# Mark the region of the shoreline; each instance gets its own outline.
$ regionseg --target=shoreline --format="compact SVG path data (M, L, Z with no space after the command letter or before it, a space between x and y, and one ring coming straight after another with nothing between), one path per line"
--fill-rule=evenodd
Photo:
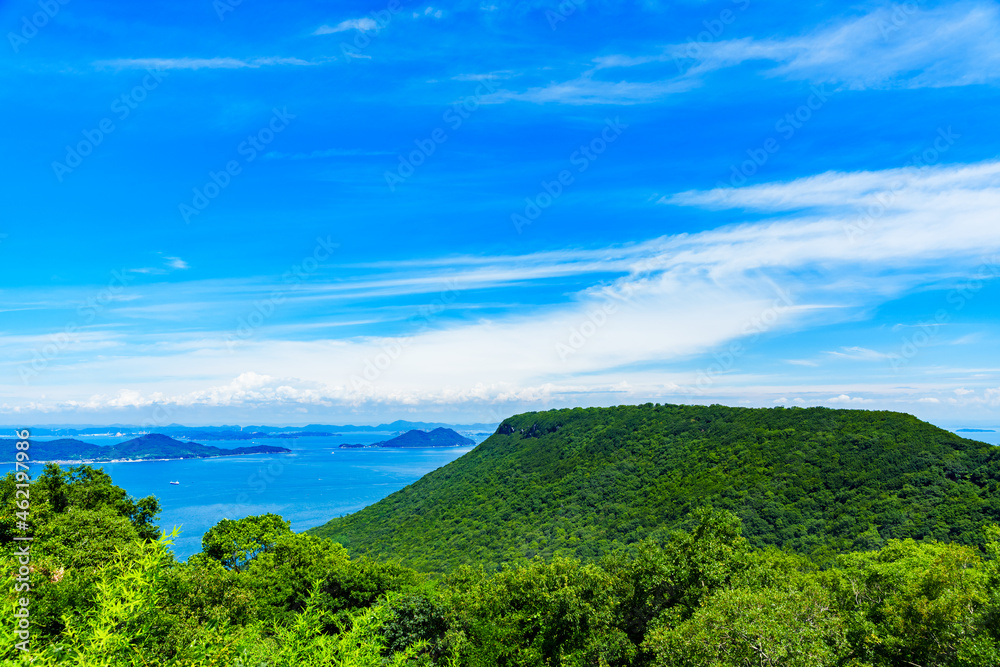
M229 458L239 456L262 455L272 455L289 454L293 452L288 451L286 452L253 452L237 454L231 454L212 456L198 456L163 458L119 459L91 459L69 460L56 460L32 459L27 463L53 463L62 465L69 464L76 464L80 465L98 463L126 463L176 461L181 460L200 460L224 458ZM12 461L3 463L15 463Z

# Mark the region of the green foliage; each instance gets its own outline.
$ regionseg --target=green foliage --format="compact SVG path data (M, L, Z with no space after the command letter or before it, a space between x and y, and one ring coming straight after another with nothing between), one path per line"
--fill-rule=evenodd
M751 550L746 540L740 536L740 521L730 513L699 509L694 515L695 524L691 532L675 531L664 544L652 539L644 540L629 550L611 554L603 560L603 567L613 574L619 600L617 612L620 626L636 646L641 644L652 622L658 618L687 619L707 596L731 583L734 577L746 571L750 563Z
M100 580L99 569L109 564L121 553L136 555L144 542L158 539L160 532L154 522L159 510L159 502L152 496L136 500L112 483L110 476L100 470L84 466L65 469L51 463L27 488L30 502L30 525L34 539L31 543L32 561L32 624L35 634L45 637L57 636L65 630L67 620L92 603ZM15 475L11 473L0 479L0 551L6 553L15 547L13 537L24 533L15 530L17 491Z
M32 513L39 518L32 548L30 655L16 650L10 620L0 626L0 665L116 667L374 667L378 666L517 667L992 667L1000 663L1000 526L983 521L995 508L996 458L979 446L892 413L851 413L833 432L804 428L836 411L707 411L730 425L698 421L698 411L667 415L659 432L670 447L649 436L649 407L621 412L583 411L591 431L580 431L563 412L507 421L472 471L485 475L474 484L457 473L450 479L476 502L460 504L480 522L491 516L491 532L470 534L461 522L427 534L426 545L400 557L449 571L442 577L421 574L398 562L351 554L340 544L309 534L292 534L286 521L273 514L221 522L205 535L202 552L179 564L168 551L172 536L156 531L156 499L133 500L98 470L50 467L31 485ZM752 519L761 497L793 507L822 502L813 516L826 521L831 507L858 512L857 534L791 525L745 523L725 505L735 502ZM1 479L0 557L13 561L14 479ZM538 532L529 558L520 557L526 542L511 531L537 529L557 516L592 541L584 546L566 531ZM834 473L806 443L821 440L825 454L866 479L860 486L843 474L832 481L812 480L819 470ZM928 515L945 521L917 539L892 537L889 526L922 525ZM921 505L904 488L919 478L943 494ZM8 611L16 606L15 571L7 568L2 599ZM424 521L419 517L402 517L398 549ZM528 482L524 490L497 481L501 462L511 465L508 475ZM717 465L727 470L729 485L711 485ZM399 506L435 511L403 494ZM871 436L856 452L848 446L863 432ZM671 504L664 500L668 491L689 494ZM772 539L753 525L795 538ZM694 484L694 474L707 475L704 489ZM364 544L370 534L351 532Z
M1000 520L1000 449L957 436L902 413L815 408L765 409L648 404L641 406L557 410L519 415L505 420L493 436L466 455L371 506L310 531L344 543L353 554L386 555L423 570L443 572L461 563L483 563L493 567L518 559L559 554L590 559L682 526L695 508L709 505L739 515L744 536L756 547L773 545L832 558L836 553L877 548L892 539L927 539L981 546L981 525Z
M658 667L672 666L745 667L750 665L856 667L986 667L1000 663L997 633L1000 528L988 528L984 551L962 545L894 540L878 551L845 554L824 570L804 556L771 548L755 550L741 535L739 520L730 513L701 509L691 517L691 529L647 540L595 562L560 556L515 562L495 571L463 565L435 584L396 564L349 559L341 546L306 535L285 535L242 570L228 570L217 560L202 556L177 564L167 551L172 535L153 541L134 539L96 570L89 596L64 610L62 631L55 635L35 634L30 658L15 651L9 625L3 628L2 664L65 665L104 667L241 665L245 667L374 667L378 665ZM7 607L14 605L13 572L5 581Z
M425 590L417 590L395 598L389 605L391 613L385 627L386 648L390 653L400 652L418 645L426 647L426 655L434 662L442 661L449 653L449 646L447 636L450 625L448 617L449 608L437 593Z
M102 530L121 532L123 528L113 528L109 525L111 517L120 517L128 522L138 537L149 540L156 540L160 533L155 524L155 519L160 510L158 501L153 495L135 501L123 489L112 484L111 477L101 470L86 466L77 466L65 470L54 464L47 464L42 473L32 482L30 490L31 521L43 533L55 521L67 520L69 524L86 525L89 521L92 525L103 524ZM9 544L16 533L13 529L15 523L14 506L16 483L13 473L8 473L0 482L0 544ZM79 512L77 519L66 519L65 514ZM78 541L86 537L81 533L74 538Z
M290 523L277 515L270 513L258 516L251 516L237 520L223 519L206 533L202 539L203 555L217 561L227 569L243 570L256 556L272 549L280 538L290 533Z
M376 561L366 558L350 560L345 549L338 544L309 535L295 535L290 533L280 538L267 552L256 557L246 570L245 585L254 591L258 618L267 622L289 622L305 608L307 600L313 595L330 625L326 630L333 631L349 626L349 620L356 611L370 607L390 592L408 590L416 584L416 573L393 563Z
M309 597L302 612L288 622L267 629L261 624L207 627L177 655L157 657L160 631L158 607L164 602L166 571L172 559L166 550L171 541L165 534L159 541L145 543L139 554L120 553L103 569L92 606L79 617L67 620L65 630L57 640L30 654L18 655L6 643L4 664L29 664L41 667L72 665L83 667L137 667L150 664L199 666L220 665L252 665L262 667L295 667L315 665L339 665L345 667L378 667L408 664L427 648L424 642L416 642L398 653L388 654L382 629L391 618L392 597L350 616L347 629L336 635L324 634L325 614L319 602L318 585Z
M613 578L599 566L557 556L548 562L541 559L509 567L491 576L481 569L461 568L450 579L447 606L452 610L449 619L452 635L449 639L461 656L461 664L479 667L491 665L570 665L627 664L636 651L625 633L617 625Z
M745 665L782 665L790 667L826 667L841 664L846 646L839 618L830 611L829 595L821 588L814 583L801 588L784 586L772 588L726 588L716 593L686 621L673 625L666 622L652 630L643 647L655 656L653 665L665 667L681 664L697 667L741 667Z
M876 666L896 664L896 655L907 655L912 663L922 665L959 665L974 667L1000 664L1000 652L995 641L995 616L990 610L989 568L985 568L977 551L966 546L893 540L880 551L844 555L838 567L825 574L824 579L844 617L849 639L859 658Z

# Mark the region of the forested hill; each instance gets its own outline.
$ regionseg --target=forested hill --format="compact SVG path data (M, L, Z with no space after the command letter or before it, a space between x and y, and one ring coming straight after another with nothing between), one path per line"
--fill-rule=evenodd
M431 431L411 430L388 440L369 444L347 443L339 445L341 449L362 448L421 448L444 447L457 447L474 445L475 441L460 434L450 428L437 428Z
M450 428L437 428L431 431L412 430L389 440L377 443L379 446L391 448L422 447L453 447L475 445L475 440L463 436Z
M1000 520L1000 448L966 439L902 413L817 408L761 409L646 404L642 406L560 410L518 415L504 421L492 436L468 454L369 507L312 530L341 542L354 553L385 554L421 568L439 570L464 562L498 563L518 557L559 553L590 557L677 526L692 509L706 505L732 510L742 518L744 535L756 545L781 545L805 552L878 548L889 538L928 538L965 543L979 543L983 523Z

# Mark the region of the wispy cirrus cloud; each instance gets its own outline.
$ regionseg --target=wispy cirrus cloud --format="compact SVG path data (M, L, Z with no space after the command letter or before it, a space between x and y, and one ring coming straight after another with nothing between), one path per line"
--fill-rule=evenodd
M758 63L761 75L829 84L852 89L883 89L963 86L994 82L1000 79L1000 8L994 3L964 3L930 10L908 9L900 5L880 9L806 34L779 38L745 38L671 44L643 54L610 54L594 58L591 67L566 81L551 81L519 90L501 90L487 98L488 102L524 101L536 103L591 104L646 104L702 86L708 74L748 63ZM645 74L630 81L629 71L640 67Z
M301 339L293 327L277 335L266 330L228 350L224 329L192 331L189 302L169 303L180 287L161 292L161 302L139 307L173 306L186 332L159 340L107 338L117 344L115 357L67 356L58 376L67 387L87 378L99 398L62 397L83 407L147 406L159 402L206 405L262 404L420 406L545 401L570 396L697 396L698 356L756 335L780 299L781 317L771 318L768 333L834 325L932 280L951 280L956 264L967 266L985 253L1000 252L1000 230L995 223L1000 204L1000 162L918 169L896 189L897 209L883 217L859 244L843 233L861 203L900 175L894 171L836 173L726 192L684 193L673 204L746 206L779 213L814 206L815 211L614 247L566 250L507 257L457 257L368 265L379 270L336 282L316 281L288 294L283 309L352 297L369 303L391 295L454 292L448 304L460 304L463 293L507 284L529 290L554 277L577 276L583 282L568 302L515 307L469 318L440 317L401 333ZM838 383L810 380L767 388L768 378L747 376L734 370L716 379L717 393L740 392L769 400L799 394L821 404L912 404L932 394L930 384ZM853 344L828 353L828 358L879 362L887 357L873 348ZM390 354L395 355L373 381L360 381L368 361ZM122 392L118 378L135 377L137 372L153 380ZM986 406L988 399L980 386L975 394L946 397ZM233 286L251 301L268 286ZM137 322L154 314L125 305ZM575 335L582 342L568 354L562 352ZM197 366L197 381L183 371Z
M266 153L264 157L268 159L283 159L300 160L339 157L369 157L376 156L397 155L390 151L383 151L360 149L348 149L332 148L316 150L306 153L285 153L274 151Z
M311 34L316 35L321 35L334 34L354 30L363 32L374 31L379 27L375 20L367 17L353 19L347 19L333 26L329 25L322 25Z
M230 57L196 58L190 57L179 57L177 58L129 58L95 61L94 66L101 68L126 69L182 70L217 69L233 69L256 68L271 66L310 66L316 63L293 57L260 57L247 59Z
M651 82L609 81L595 78L592 72L587 72L574 80L531 87L523 91L501 90L483 97L482 104L493 104L511 101L523 101L541 104L556 103L575 105L601 105L610 104L627 105L647 103L661 99L669 95L686 92L701 84L691 77L678 77Z
M825 353L841 360L842 359L864 361L884 361L892 355L859 346L852 346L850 347L843 347L837 351L828 351Z
M151 266L127 269L126 271L130 273L153 275L161 275L166 274L172 271L182 270L186 270L190 268L189 264L180 257L172 256L163 256L163 262L161 266Z

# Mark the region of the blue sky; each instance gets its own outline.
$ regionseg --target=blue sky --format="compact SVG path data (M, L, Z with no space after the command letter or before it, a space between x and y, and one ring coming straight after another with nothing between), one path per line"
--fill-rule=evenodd
M999 423L1000 129L1000 3L612 2L231 2L118 3L45 0L2 3L0 21L6 35L0 88L7 129L0 165L5 183L0 252L5 271L0 297L0 421L13 425L65 423L240 423L379 422L399 418L491 422L523 410L653 401L765 406L818 405L901 410L941 423Z

